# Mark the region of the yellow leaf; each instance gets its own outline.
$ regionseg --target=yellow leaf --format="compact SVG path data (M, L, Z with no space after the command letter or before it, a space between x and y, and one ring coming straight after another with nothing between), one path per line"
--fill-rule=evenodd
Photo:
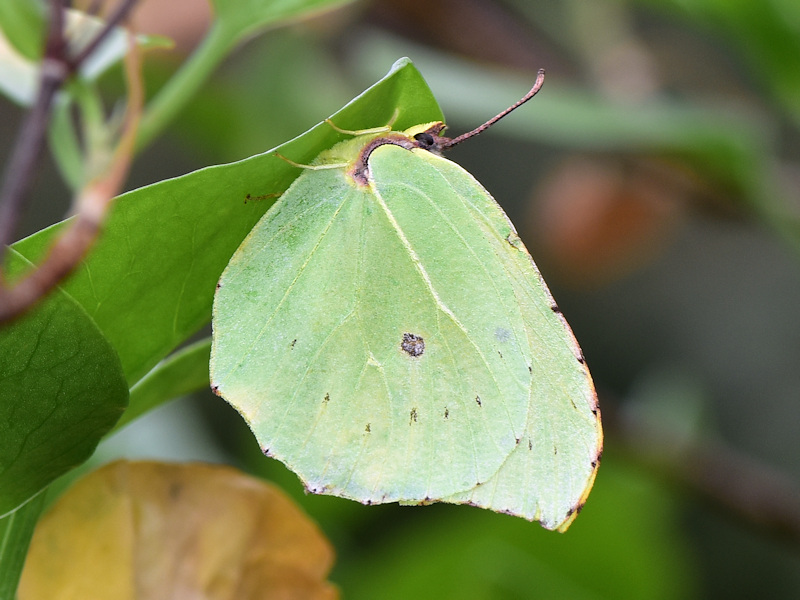
M287 496L273 486L228 467L199 464L175 464L119 461L108 465L82 479L62 497L36 527L19 589L19 600L154 599L202 599L225 600L312 598L328 600L339 597L336 588L324 580L334 562L331 546L318 529Z

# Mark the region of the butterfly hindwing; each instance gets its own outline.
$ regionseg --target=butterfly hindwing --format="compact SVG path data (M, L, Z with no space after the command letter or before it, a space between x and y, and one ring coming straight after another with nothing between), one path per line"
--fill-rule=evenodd
M356 184L345 169L305 170L244 241L221 278L215 301L212 382L219 393L243 414L266 453L285 462L313 492L336 494L366 503L442 501L473 504L534 519L553 529L567 523L592 484L601 438L593 387L576 343L512 225L491 196L461 167L431 153L385 144L371 152L367 185ZM374 136L336 146L319 160L352 152Z

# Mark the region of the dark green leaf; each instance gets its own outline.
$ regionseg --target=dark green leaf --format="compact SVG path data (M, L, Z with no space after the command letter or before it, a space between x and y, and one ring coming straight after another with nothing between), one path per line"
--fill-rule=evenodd
M81 307L65 293L56 291L32 311L0 330L0 516L9 513L59 476L89 458L99 441L118 419L127 405L128 391L116 353Z

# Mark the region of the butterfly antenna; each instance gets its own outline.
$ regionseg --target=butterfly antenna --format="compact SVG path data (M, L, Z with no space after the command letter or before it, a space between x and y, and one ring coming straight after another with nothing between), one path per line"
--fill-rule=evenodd
M465 133L442 144L442 149L449 148L484 131L511 112L518 108L536 95L542 87L544 81L545 73L545 69L539 69L535 83L528 93L517 102L483 124L469 132Z

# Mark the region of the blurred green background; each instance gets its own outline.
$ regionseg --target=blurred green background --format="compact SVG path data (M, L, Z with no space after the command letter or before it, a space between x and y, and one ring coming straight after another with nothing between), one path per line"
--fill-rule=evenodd
M305 495L295 476L261 454L238 414L210 393L174 402L144 417L100 446L100 455L228 462L278 482L311 514L335 545L338 556L332 577L347 598L800 598L800 323L800 145L800 4L793 0L567 0L560 2L521 0L374 0L355 2L335 12L252 39L231 55L163 136L136 160L128 189L264 151L307 130L382 76L399 56L410 56L441 102L452 135L470 129L522 96L542 66L549 72L541 95L495 128L449 153L489 189L517 226L581 343L597 386L606 428L606 449L593 494L572 528L562 536L521 520L466 507L365 507L345 500ZM158 89L202 37L211 17L204 0L152 1L141 2L137 29L176 38L177 49L147 54L147 89ZM70 195L45 159L21 233L31 233L64 217ZM20 108L0 99L0 158L5 160L21 116ZM113 72L106 83L110 97L122 89Z

